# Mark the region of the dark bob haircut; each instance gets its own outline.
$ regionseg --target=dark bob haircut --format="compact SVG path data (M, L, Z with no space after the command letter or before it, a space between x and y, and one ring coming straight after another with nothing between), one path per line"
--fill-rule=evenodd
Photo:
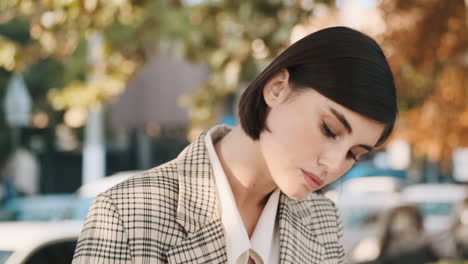
M332 27L318 31L307 36L292 45L277 57L248 87L241 96L239 106L239 115L242 128L252 139L257 140L266 128L266 120L269 110L263 96L263 89L266 83L278 72L283 69L288 70L293 89L313 89L333 101L372 120L385 125L384 131L377 143L377 146L385 142L393 130L397 114L396 91L392 73L385 56L380 47L373 39L358 31L344 27Z

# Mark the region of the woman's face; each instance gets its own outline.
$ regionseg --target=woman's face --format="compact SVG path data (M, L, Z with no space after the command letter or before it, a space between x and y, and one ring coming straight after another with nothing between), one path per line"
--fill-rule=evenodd
M268 170L273 180L284 193L290 197L297 200L303 199L312 192L326 186L340 177L354 165L361 155L370 151L376 144L384 129L384 125L377 123L334 102L312 89L292 90L289 84L289 75L287 71L282 71L274 76L264 87L264 96L266 103L271 107L266 122L268 130L263 131L260 137L259 143Z

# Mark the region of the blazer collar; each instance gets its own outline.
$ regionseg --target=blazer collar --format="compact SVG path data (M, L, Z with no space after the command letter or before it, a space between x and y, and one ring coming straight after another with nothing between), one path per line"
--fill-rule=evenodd
M187 147L179 156L176 161L178 170L179 192L176 221L186 230L187 236L172 247L166 253L169 264L184 263L208 263L219 264L227 262L224 234L220 216L219 215L216 188L214 177L210 163L207 150L204 143L205 132L194 142Z
M325 251L323 237L318 235L321 230L320 218L317 217L316 204L320 198L313 192L307 199L298 201L292 199L281 193L279 204L278 212L280 239L280 263L304 263L304 260L312 264L320 264L324 263L324 259Z
M205 146L204 139L207 132L204 132L178 156L177 160L179 187L179 197L177 211L177 221L185 228L188 233L193 233L197 231L205 225L214 220L220 219L218 209L218 202L215 184L214 177L207 150Z

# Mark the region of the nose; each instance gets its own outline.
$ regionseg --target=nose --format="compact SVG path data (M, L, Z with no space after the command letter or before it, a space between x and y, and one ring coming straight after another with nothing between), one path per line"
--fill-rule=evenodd
M338 147L334 146L335 147L328 148L327 150L323 151L319 157L318 163L323 169L326 173L326 175L335 175L338 173L340 173L344 163L346 160L346 151L342 150Z

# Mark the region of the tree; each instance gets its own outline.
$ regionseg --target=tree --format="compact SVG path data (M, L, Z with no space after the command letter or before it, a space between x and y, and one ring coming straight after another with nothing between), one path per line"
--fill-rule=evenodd
M380 6L385 15L387 28L383 37L383 45L393 69L397 85L400 102L401 119L397 128L397 134L405 138L411 142L417 155L426 156L431 160L436 162L441 161L445 168L449 167L453 150L457 147L462 146L468 147L468 22L466 1L460 0L446 1L408 0L383 0Z
M208 82L193 93L183 98L182 102L188 107L193 126L203 128L214 123L221 106L225 99L241 92L269 62L290 44L290 38L293 27L309 18L316 7L322 4L333 5L333 1L272 1L221 1L198 5L193 7L190 19L195 28L184 41L185 54L190 58L199 61L206 61L212 71Z
M187 15L178 1L107 1L89 0L83 1L73 0L69 1L49 0L36 1L32 0L12 1L0 0L0 7L2 11L0 22L7 23L16 20L24 20L28 28L28 41L22 43L7 37L0 38L0 65L11 71L23 71L28 67L46 58L53 58L62 62L64 69L63 75L65 83L63 87L56 87L49 93L49 98L55 109L60 110L76 107L85 109L95 104L101 103L118 94L123 90L128 80L149 54L145 54L158 40L162 40L177 31L183 32ZM95 32L99 32L105 36L104 59L102 64L97 67L89 67L86 58L88 54L86 40ZM102 73L103 78L99 81L87 79L90 73L97 70Z
M334 1L328 0L314 1L308 0L226 1L201 1L195 4L193 1L145 0L132 1L128 0L112 1L96 0L15 0L0 0L1 15L0 22L6 22L20 18L28 23L31 42L19 43L4 37L0 41L0 65L9 70L21 70L26 66L48 57L58 58L65 65L66 87L57 87L48 94L51 104L57 109L64 109L76 107L86 108L93 104L103 102L120 93L131 76L148 57L157 52L175 52L192 60L206 62L212 71L210 78L204 86L183 98L182 103L188 107L193 127L207 127L215 122L219 108L226 99L237 93L273 58L288 45L290 34L292 27L308 17L319 3L333 5ZM105 62L96 69L89 68L83 60L86 48L82 43L94 32L100 32L105 37ZM104 73L105 78L98 82L88 80L84 77L94 70L99 70Z

